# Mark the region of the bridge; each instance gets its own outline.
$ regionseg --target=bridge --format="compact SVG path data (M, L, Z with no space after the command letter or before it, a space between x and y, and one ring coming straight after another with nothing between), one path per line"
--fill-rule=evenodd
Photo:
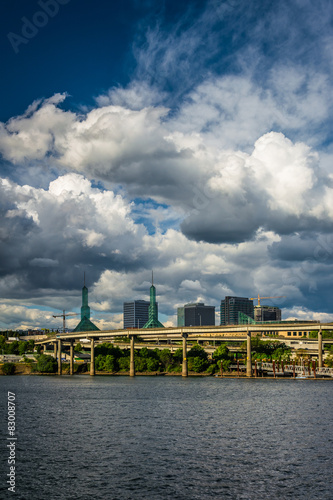
M70 349L70 374L74 374L74 344L85 338L90 342L91 355L90 370L90 375L95 375L95 341L112 341L120 337L127 337L130 341L130 376L135 376L135 366L134 355L135 341L138 337L144 341L153 341L168 340L181 341L183 353L182 372L183 377L188 377L187 354L187 344L188 340L202 341L206 340L246 342L247 361L246 368L246 375L252 378L251 345L251 335L260 336L261 340L271 341L273 338L263 336L268 331L267 324L251 324L247 325L207 326L137 329L125 329L68 333L59 334L54 337L35 343L42 345L54 343L54 355L58 360L58 374L61 375L62 371L61 353L62 343L69 343ZM310 322L273 323L269 324L270 335L276 335L274 339L285 343L289 333L301 333L303 337L311 331L318 331L318 339L314 340L318 347L318 367L323 368L323 358L322 333L333 329L333 323ZM333 341L324 340L329 343Z

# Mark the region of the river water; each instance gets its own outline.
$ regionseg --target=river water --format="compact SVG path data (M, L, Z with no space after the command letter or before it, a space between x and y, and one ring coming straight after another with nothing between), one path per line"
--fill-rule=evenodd
M333 499L332 465L333 461L333 381L295 380L254 380L207 377L166 377L82 376L4 376L0 378L1 395L2 457L0 497L35 500L72 499L138 500L253 499ZM7 442L7 390L16 394L16 494L7 491L6 475L9 471Z

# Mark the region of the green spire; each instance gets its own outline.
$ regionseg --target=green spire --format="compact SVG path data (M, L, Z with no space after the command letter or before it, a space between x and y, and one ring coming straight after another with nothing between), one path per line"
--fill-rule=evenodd
M158 317L158 306L156 300L156 289L154 285L153 284L153 271L152 273L152 285L150 288L150 303L148 312L149 316L149 318L147 322L143 327L144 328L164 328L163 324L159 322Z
M90 319L90 308L88 305L88 290L86 286L85 285L85 272L84 275L84 285L82 289L82 299L81 316L81 320L85 318L88 319Z
M81 317L81 321L73 331L75 332L86 331L95 331L99 330L90 320L90 308L88 304L88 289L85 285L85 272L84 275L84 285L82 289L82 298Z

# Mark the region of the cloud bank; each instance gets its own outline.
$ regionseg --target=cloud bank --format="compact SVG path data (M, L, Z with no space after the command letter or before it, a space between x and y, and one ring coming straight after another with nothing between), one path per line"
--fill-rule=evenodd
M58 93L47 99L37 99L22 116L14 116L6 123L0 123L0 150L3 174L0 182L1 216L0 294L3 300L1 322L8 326L10 314L16 317L16 325L43 325L42 315L30 313L41 308L79 308L83 270L89 275L91 300L98 326L121 326L122 301L148 297L150 269L155 270L162 320L174 324L176 307L197 300L219 307L220 300L226 295L255 296L286 296L279 304L290 315L330 318L332 299L333 179L331 129L332 103L331 62L328 56L332 41L327 27L333 11L327 2L319 2L312 17L310 3L282 2L269 8L255 19L254 5L244 12L241 2L206 2L206 8L199 14L188 9L173 27L161 23L140 29L133 45L137 66L129 85L113 87L95 99L95 107L80 110L66 109L67 93ZM290 11L302 16L303 35ZM305 43L305 31L317 41Z

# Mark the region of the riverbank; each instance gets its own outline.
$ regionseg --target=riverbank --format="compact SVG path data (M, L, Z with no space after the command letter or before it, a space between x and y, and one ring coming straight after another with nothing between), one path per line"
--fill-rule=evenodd
M236 373L238 371L228 372L223 372L222 377L220 373L213 374L204 372L200 373L189 371L188 374L189 377L204 377L248 379L245 372ZM58 373L45 373L33 371L30 363L15 363L15 371L14 375L30 375L34 376L37 375L58 376ZM147 372L136 372L136 376L163 377L182 377L182 372L163 372L155 371L151 372L145 371ZM123 376L127 377L131 375L129 371L110 372L100 371L96 371L94 375L101 376ZM252 379L279 380L289 380L294 378L291 376L262 376L260 375L256 377L253 374ZM295 380L329 380L333 381L333 378L329 377L304 377L306 378L300 377L295 377ZM81 371L82 365L78 365L75 367L80 369L74 372L75 375L86 376L90 376L89 370ZM69 365L63 363L62 375L69 375ZM0 375L4 375L1 369L2 365L0 365Z

